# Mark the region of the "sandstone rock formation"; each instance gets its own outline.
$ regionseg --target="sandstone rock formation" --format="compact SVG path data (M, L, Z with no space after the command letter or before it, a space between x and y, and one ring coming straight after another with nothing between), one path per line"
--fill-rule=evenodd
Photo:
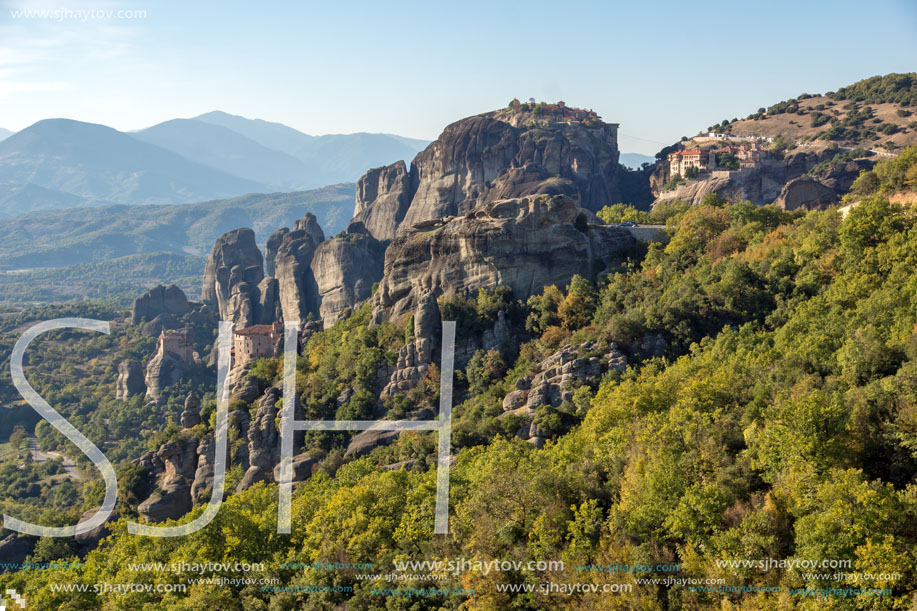
M264 265L262 255L255 242L255 234L251 229L241 228L227 233L217 239L208 258L205 269L201 298L204 303L217 309L222 320L233 321L237 327L247 327L256 323L256 313L261 300L258 287L264 277Z
M299 320L302 324L310 314L317 315L319 311L318 290L311 266L312 260L317 248L324 240L324 235L314 216L310 213L295 223L294 230L284 234L275 257L275 273L278 283L278 291L281 310L285 321Z
M228 421L230 433L234 430L236 431L236 438L244 440L248 438L251 417L247 409L239 409L228 412ZM231 447L229 458L230 464L238 464L242 467L243 472L249 468L250 462L249 445L243 443L233 452Z
M164 389L179 382L182 378L185 366L181 359L173 353L157 351L148 363L145 376L146 392L147 396L154 399L160 397Z
M429 228L398 236L386 250L384 276L374 297L374 321L396 319L414 309L422 296L428 293L438 296L445 294L466 293L502 285L510 287L516 298L524 299L550 285L566 286L575 273L590 278L635 242L633 237L623 229L603 225L590 213L580 208L574 200L564 196L537 196L494 202L465 216Z
M188 313L192 309L183 291L175 285L164 286L159 285L150 289L135 300L132 310L131 319L131 324L136 325L144 321L150 321L163 314L178 316Z
M197 450L198 456L190 491L191 503L195 506L201 503L206 503L211 496L213 484L215 467L215 441L213 437L206 437L200 441Z
M508 109L470 117L447 126L440 137L415 157L408 172L402 162L371 171L359 180L354 221L361 223L379 240L388 239L421 223L449 216L461 216L498 200L541 194L565 194L593 212L612 202L622 201L619 175L626 171L618 165L617 126L596 120L589 123L555 121L517 110Z
M355 435L351 440L345 453L345 458L357 458L369 452L376 447L393 444L402 433L398 431L383 430L376 428L370 428ZM412 420L429 420L436 417L430 409L423 409L408 415L405 419Z
M260 390L257 381L252 378L248 375L249 374L251 362L240 367L233 367L230 372L229 380L230 388L230 401L240 400L249 403L257 399L260 394Z
M300 454L293 457L292 462L292 480L294 483L307 480L311 475L314 468L318 461L306 454ZM281 481L281 465L278 463L273 470L273 475L274 481Z
M148 337L158 337L162 331L181 329L184 325L172 314L164 313L156 316L152 319L142 324L141 329L141 335Z
M12 533L0 541L0 556L3 560L3 565L18 565L25 562L26 558L32 554L38 539L33 537L27 537ZM4 566L0 565L0 574L17 570L8 566Z
M126 400L133 396L146 393L146 385L144 379L144 372L141 363L134 359L127 359L118 364L118 372L116 398L120 400Z
M394 238L396 229L403 219L411 200L411 177L404 162L401 160L389 166L370 170L358 180L357 186L356 205L351 225L361 225L378 240L388 240Z
M257 288L258 302L255 307L255 324L272 324L274 321L282 321L282 311L279 290L279 284L276 278L270 277L265 277L259 284Z
M147 453L137 461L156 475L157 489L137 507L137 512L149 522L159 522L169 519L177 519L192 509L191 489L198 461L197 449L198 441L193 438L163 444L156 453Z
M504 397L502 418L511 414L522 417L525 421L518 435L539 447L543 445L549 434L540 430L533 420L538 406L549 405L556 408L565 402L572 402L574 386L596 380L603 371L612 369L622 372L626 369L627 359L613 343L601 358L594 356L588 357L579 355L595 352L598 347L593 341L581 346L566 346L552 354L534 367L534 373L518 379L513 390Z
M714 172L710 174L701 174L699 180L691 180L675 189L659 193L657 202L679 199L692 204L699 204L707 194L714 193L731 201L748 200L761 205L773 202L788 179L787 168L781 160L770 159L764 161L760 167L730 172ZM660 164L660 168L666 164Z
M272 387L267 390L260 400L258 409L248 431L249 468L237 487L237 492L245 490L260 481L272 481L273 468L279 462L279 433L275 424L278 412L275 405L282 396L282 389Z
M403 394L412 388L419 382L433 360L435 346L440 345L441 319L439 308L435 297L429 293L421 298L414 315L414 340L400 349L394 371L379 396L383 400L391 399L397 394Z
M731 201L747 200L758 205L776 203L788 209L805 208L820 208L837 203L842 195L847 192L861 170L870 169L876 163L874 158L854 160L830 166L825 170L817 172L817 165L833 158L838 151L828 149L802 150L789 150L782 159L772 158L761 160L758 166L737 171L718 171L700 174L698 178L669 191L661 191L661 185L669 179L667 162L658 164L650 177L650 185L659 203L678 199L693 204L699 204L707 194L714 193Z
M119 512L115 509L106 522L85 533L79 534L74 536L74 540L81 548L81 552L87 552L97 547L101 540L111 534L108 523L117 521L120 516ZM79 522L89 518L95 514L101 507L97 507L88 510L81 515Z
M311 272L316 284L320 316L326 329L370 297L373 285L382 278L385 248L380 242L364 231L357 225L352 224L344 235L324 241L316 249L311 262Z
M269 237L266 243L264 258L265 262L265 272L267 276L275 277L275 261L278 250L285 237L290 231L288 227L283 227L273 232Z
M184 405L184 410L180 417L180 421L182 428L187 429L192 428L201 423L200 407L201 403L199 398L194 392L190 392L186 397Z
M791 180L784 185L774 204L786 210L795 210L799 208L824 208L839 200L835 191L816 180L804 177Z
M478 350L502 349L506 344L512 341L511 329L504 312L500 311L492 329L487 329L479 336L474 335L464 338L458 338L455 346L454 359L455 367L463 369Z

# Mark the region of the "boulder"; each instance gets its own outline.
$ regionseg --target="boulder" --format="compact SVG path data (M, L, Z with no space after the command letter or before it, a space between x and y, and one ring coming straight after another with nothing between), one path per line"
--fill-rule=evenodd
M393 444L398 438L401 432L370 429L359 433L354 436L349 444L345 453L345 458L357 458L380 446Z
M785 210L808 209L822 209L839 202L839 196L834 190L816 180L809 178L797 178L786 183L774 203Z
M310 457L306 454L301 454L293 457L292 461L293 483L304 481L311 477L313 469L317 463L315 459ZM280 481L281 477L281 466L279 462L273 470L274 481Z
M137 510L139 514L149 522L156 523L171 519L177 519L189 512L192 507L190 496L190 487L184 479L178 478L170 478L159 483L160 488L138 506Z
M373 428L361 432L353 436L349 444L345 453L345 458L357 458L368 453L373 449L380 446L392 444L397 440L401 433L400 431L389 431ZM434 418L433 410L423 409L409 415L406 419L411 420L429 420Z
M591 341L578 346L565 346L551 354L532 368L533 373L522 377L516 381L514 389L505 396L502 404L504 412L500 418L510 415L521 416L525 422L517 433L520 438L528 440L539 448L543 447L545 440L551 436L550 432L542 430L532 422L537 409L543 405L557 407L566 402L573 402L573 388L585 384L595 385L603 372L611 370L623 372L628 360L615 344L611 344L602 356L581 356L595 353L600 349L597 343Z
M116 509L109 517L106 522L87 532L75 536L76 543L80 545L84 552L91 550L98 546L99 542L104 538L111 534L108 523L117 521L121 515ZM97 507L83 513L79 520L80 522L93 516L101 507Z
M27 537L12 533L0 541L0 558L4 559L0 567L0 574L13 571L13 568L4 567L3 564L19 565L25 562L27 557L31 555L38 540L37 538Z

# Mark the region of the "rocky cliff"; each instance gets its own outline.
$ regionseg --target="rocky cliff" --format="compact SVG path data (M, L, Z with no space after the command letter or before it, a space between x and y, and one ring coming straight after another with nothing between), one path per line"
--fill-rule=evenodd
M516 380L514 388L503 400L503 413L498 418L515 416L523 422L516 435L541 448L548 438L554 437L561 432L538 421L536 410L543 407L558 408L565 404L572 404L574 397L573 389L578 385L593 384L604 371L613 370L621 373L626 369L627 359L615 344L611 344L603 356L596 356L600 346L591 341L579 346L565 346L531 368L531 373Z
M524 296L543 289L542 281L564 283L575 273L591 273L628 237L603 228L591 212L623 198L623 190L642 191L638 198L649 200L646 188L618 164L617 125L603 122L594 113L564 107L517 104L511 108L470 117L449 125L408 167L403 161L368 171L358 182L354 217L344 234L326 240L313 215L307 215L291 229L278 229L267 239L263 258L249 229L240 229L220 236L209 255L201 299L218 310L223 320L233 320L238 326L320 317L327 328L371 297L373 286L380 281L387 292L376 303L380 310L398 301L406 283L439 295L445 290L457 292L510 282L517 293ZM527 198L526 211L507 211L504 201ZM411 299L397 307L395 315L409 311L417 304ZM426 238L459 240L448 246L440 241L425 245ZM457 217L442 233L436 225ZM435 249L420 256L419 250L428 246ZM385 249L393 239L392 252L388 256ZM432 262L432 270L420 268Z
M120 400L126 400L132 396L144 394L146 391L146 385L144 377L144 371L141 362L135 359L127 359L119 363L118 368L118 372L116 398Z
M411 200L411 176L404 162L400 160L392 165L370 170L360 178L357 184L356 202L352 224L362 224L372 236L379 240L388 240L394 237L396 229L404 218Z
M385 249L384 245L356 225L351 225L344 234L321 243L317 249L311 262L311 271L317 287L319 309L318 313L326 328L343 317L355 307L370 298L373 285L382 278Z
M311 263L316 250L325 237L314 215L309 214L296 222L293 231L283 233L274 260L274 269L278 284L279 298L283 319L305 321L311 314L316 315L319 309L318 290L311 268Z
M401 162L368 172L358 183L354 221L362 224L378 240L390 239L400 232L409 231L417 224L449 216L463 215L495 201L537 194L565 195L589 210L596 211L608 204L622 201L625 169L618 164L617 125L605 123L597 119L587 122L569 121L535 113L523 104L521 108L501 110L467 118L447 126L441 135L414 159L409 169Z
M423 295L431 293L436 296L476 291L480 288L510 286L515 297L524 299L550 285L565 286L575 274L591 277L635 242L624 229L604 225L569 196L554 196L537 196L493 202L467 215L397 236L386 252L383 278L374 298L374 319L378 321L396 319L414 309Z
M255 234L251 229L241 228L227 233L218 238L213 247L206 263L201 296L201 301L217 309L222 320L233 321L238 327L246 327L255 324L261 301L259 286L264 278L264 266L263 257L255 242Z
M787 209L806 208L821 208L838 203L843 194L847 192L861 170L870 169L875 163L875 157L832 163L839 151L820 147L809 147L805 149L794 149L774 158L765 159L755 167L734 171L716 171L702 173L673 189L663 190L663 186L670 178L667 162L658 164L650 177L650 186L659 203L678 199L693 204L699 204L706 195L713 193L732 201L747 200L758 205L776 204Z
M151 321L162 315L180 316L191 311L191 307L183 291L175 285L164 286L159 285L152 288L136 299L133 306L131 316L131 324L137 325L144 321Z

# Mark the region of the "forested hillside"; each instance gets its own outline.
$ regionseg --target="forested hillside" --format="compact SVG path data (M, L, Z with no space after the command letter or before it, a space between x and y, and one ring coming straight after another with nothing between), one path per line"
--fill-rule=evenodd
M910 148L865 174L855 183L846 216L837 210L792 212L709 196L702 205L666 204L646 213L619 206L599 213L608 222L634 219L666 224L669 240L638 247L625 262L598 278L574 278L569 287L552 287L523 303L501 289L439 301L443 320L457 320L459 341L494 325L501 312L518 333L512 344L476 353L456 376L449 535L433 535L437 434L412 431L358 459L344 456L347 434L309 432L304 443L317 466L293 496L292 535L277 535L277 487L263 483L229 497L210 526L184 538L156 539L127 534L124 518L110 527L113 533L74 570L19 571L0 577L0 585L28 593L36 609L265 609L444 609L907 609L917 588L917 266L917 149ZM297 363L300 399L308 419L371 419L377 369L411 339L411 320L371 325L368 304L348 318L312 336ZM565 348L584 358L620 352L629 366L577 382L569 400L539 407L533 425L550 441L541 449L518 438L520 422L504 411L504 399L539 363ZM134 564L211 562L264 563L245 576L268 581L235 587L187 581L188 577L241 577L218 569L186 576ZM560 561L543 570L395 569L395 562L457 560ZM134 592L119 596L53 591L49 584L123 583L187 584L186 592ZM438 404L439 374L433 365L421 385L387 405L392 418ZM212 431L207 405L203 423L186 432L176 428L177 405L162 408L161 434L145 443ZM547 583L616 584L614 592L539 593L538 586ZM266 358L251 370L260 387L281 385L281 362ZM42 541L34 560L69 558L73 549ZM803 561L832 562L830 570L787 568ZM125 493L118 504L122 516L132 516L135 499ZM53 516L58 523L76 522L81 506ZM73 344L112 342L72 334L59 339ZM101 424L88 435L103 442L109 433ZM124 480L133 473L124 460L119 467ZM141 438L117 449L122 458ZM233 407L255 413L257 402ZM132 419L134 430L156 424ZM396 580L366 578L395 572ZM199 516L200 505L183 522Z

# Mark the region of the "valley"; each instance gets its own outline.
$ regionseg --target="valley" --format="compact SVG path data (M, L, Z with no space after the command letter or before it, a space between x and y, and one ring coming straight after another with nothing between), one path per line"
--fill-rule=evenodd
M917 257L917 150L914 126L883 127L914 107L915 75L890 75L819 96L803 96L662 149L655 165L631 170L621 164L617 124L571 104L512 100L506 107L458 119L414 156L367 169L352 183L303 192L253 195L189 205L102 207L41 213L0 221L0 264L13 269L49 267L0 276L9 293L0 321L0 398L14 442L0 461L3 513L41 523L74 524L100 507L105 487L89 460L25 406L12 384L8 356L18 336L37 321L68 317L110 321L110 335L61 329L38 338L28 350L24 373L35 389L104 452L116 467L119 499L108 523L76 539L57 540L2 531L0 552L10 563L79 560L75 571L8 571L0 584L30 593L39 608L65 608L72 600L49 584L128 580L144 567L230 558L254 566L246 575L281 587L227 587L188 580L185 592L139 592L124 604L176 609L511 608L817 608L790 593L808 588L859 587L881 590L881 608L906 608L917 585L911 566L916 543L917 411L917 291L912 266ZM357 569L302 570L309 563L371 568L413 589L430 585L404 563L491 557L543 567L527 571L430 570L437 584L459 594L379 601L379 580ZM281 453L284 423L354 420L382 423L365 430L304 430L293 433L289 471ZM297 149L285 129L245 123L285 157L254 172L281 171ZM129 534L129 520L160 528L199 520L207 526L177 539ZM846 562L850 576L804 575L785 560L828 559ZM441 467L448 467L447 534L433 528ZM219 512L204 513L219 484L217 449L225 432L227 466ZM594 585L561 600L531 593L547 582ZM824 130L785 133L789 118L825 112ZM279 532L281 487L292 485L291 533ZM227 401L218 401L216 363L229 356ZM68 463L29 460L35 455L68 457L83 480L66 477ZM229 355L217 341L220 321L233 323ZM284 354L284 325L292 325L295 360ZM784 559L765 574L742 561ZM184 577L148 570L143 577L159 584ZM78 604L98 608L103 597L87 591ZM437 428L385 426L438 419ZM292 368L297 382L286 394L285 377ZM601 594L613 577L615 597ZM157 141L175 134L160 125ZM454 343L443 331L454 322Z

